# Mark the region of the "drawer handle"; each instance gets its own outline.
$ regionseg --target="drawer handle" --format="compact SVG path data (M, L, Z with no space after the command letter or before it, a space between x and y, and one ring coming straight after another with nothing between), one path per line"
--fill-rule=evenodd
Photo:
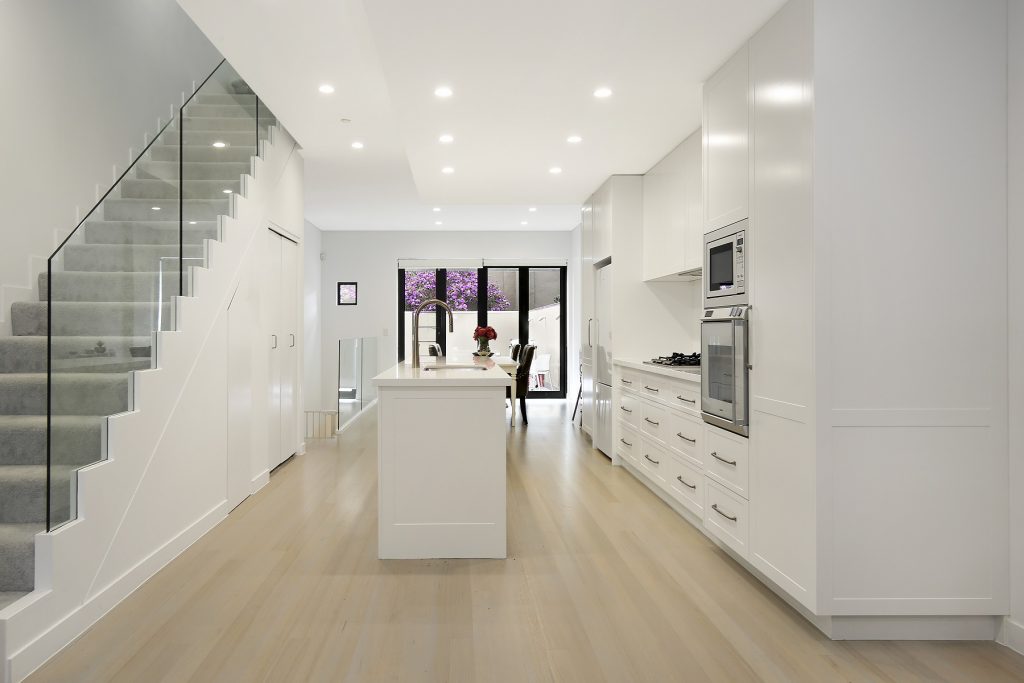
M738 461L732 460L732 461L724 459L717 454L716 451L711 452L711 456L720 461L731 466L736 466Z
M628 413L632 413L634 411L623 406L620 406L620 410L624 411Z
M655 460L651 458L650 457L649 455L645 454L644 456L647 460L656 465L660 465L660 461Z
M648 385L644 385L644 389L645 389L649 391L657 392L656 393L660 391L660 389L649 386Z
M693 490L696 490L696 484L691 484L685 481L681 476L676 476L677 480L685 486Z
M677 399L688 403L695 404L697 400L693 399L690 399L680 395L677 395Z
M728 515L717 507L717 504L713 504L711 508L723 517L733 522L737 522L737 517Z
M629 380L624 379L620 379L621 383L629 385L631 385L633 382Z
M661 424L658 422L654 421L649 418L645 417L644 420L650 424L655 425L653 426L658 426Z
M678 437L690 443L695 444L697 439L693 439L686 436L681 433L677 433L677 437Z
M631 447L634 445L631 443L626 441L622 438L620 438L621 443L629 447Z

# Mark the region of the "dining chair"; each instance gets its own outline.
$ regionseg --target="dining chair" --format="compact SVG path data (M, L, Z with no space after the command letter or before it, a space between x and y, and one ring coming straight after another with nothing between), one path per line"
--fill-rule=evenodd
M520 403L520 409L523 423L528 424L526 405L526 397L529 390L531 377L530 372L537 346L533 345L526 345L521 348L519 359L519 363L516 372L515 378L517 395ZM507 391L507 397L512 396L510 387ZM515 410L514 404L511 409Z

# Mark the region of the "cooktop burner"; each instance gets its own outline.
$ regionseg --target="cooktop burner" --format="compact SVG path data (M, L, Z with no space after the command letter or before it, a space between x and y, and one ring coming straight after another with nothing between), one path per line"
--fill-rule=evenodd
M701 354L698 352L693 354L673 353L669 356L655 358L650 361L645 361L645 363L656 365L671 366L701 366Z

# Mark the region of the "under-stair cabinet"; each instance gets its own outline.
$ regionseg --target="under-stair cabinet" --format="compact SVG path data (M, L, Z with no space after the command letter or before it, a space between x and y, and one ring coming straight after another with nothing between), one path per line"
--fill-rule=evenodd
M300 321L298 306L298 288L300 249L295 241L273 230L268 230L266 277L263 296L269 355L268 388L269 392L268 429L268 467L272 469L286 460L299 450L299 435L297 430L298 380L298 328Z

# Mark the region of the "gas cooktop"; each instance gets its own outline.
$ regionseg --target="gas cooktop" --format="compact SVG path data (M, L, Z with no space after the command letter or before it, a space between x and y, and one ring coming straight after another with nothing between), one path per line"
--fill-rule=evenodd
M699 367L701 364L701 354L698 352L693 354L673 353L669 356L658 357L648 361L644 361L645 364L675 367Z

